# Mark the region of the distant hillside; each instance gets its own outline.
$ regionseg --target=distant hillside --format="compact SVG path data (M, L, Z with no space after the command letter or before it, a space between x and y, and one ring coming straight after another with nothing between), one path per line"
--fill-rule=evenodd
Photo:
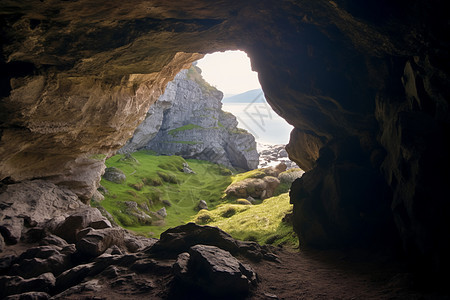
M227 103L264 103L265 101L264 93L263 93L262 89L255 89L246 92L229 97L222 99L222 103L226 104Z

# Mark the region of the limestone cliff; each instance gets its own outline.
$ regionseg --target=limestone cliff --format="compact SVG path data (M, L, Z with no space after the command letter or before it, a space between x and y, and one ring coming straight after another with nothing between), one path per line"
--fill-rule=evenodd
M186 158L193 158L205 160L229 166L248 170L257 168L259 161L255 139L251 134L242 129L237 128L238 122L232 114L221 110L222 105L221 100L224 94L204 81L200 74L201 70L195 66L187 70L181 71L166 87L165 93L161 96L155 104L151 106L144 121L138 127L133 136L119 152L124 153L146 148L165 155L179 155Z

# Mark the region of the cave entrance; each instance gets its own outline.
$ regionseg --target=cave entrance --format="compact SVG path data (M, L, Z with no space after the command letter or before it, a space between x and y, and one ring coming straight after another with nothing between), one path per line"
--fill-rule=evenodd
M250 59L244 51L236 50L235 51L215 52L207 55L198 61L196 65L202 70L202 75L204 79L218 89L223 92L222 107L224 111L232 113L236 118L238 122L238 126L252 134L255 138L260 156L260 162L259 167L265 167L274 165L280 161L287 163L289 168L297 166L287 158L287 155L283 148L289 141L290 133L293 127L277 114L267 102L259 81L257 72L252 71Z
M146 118L136 130L133 136L117 155L105 161L108 168L101 185L109 191L100 205L107 209L123 227L148 236L157 237L168 228L191 222L201 225L217 226L237 239L255 241L264 244L297 246L297 239L286 216L292 212L288 191L293 181L304 173L288 159L285 147L292 127L275 113L265 99L256 72L252 72L248 56L243 51L227 51L207 55L187 69L180 71L166 87L165 92L149 110ZM124 182L115 183L110 180L121 176L114 172L123 172Z

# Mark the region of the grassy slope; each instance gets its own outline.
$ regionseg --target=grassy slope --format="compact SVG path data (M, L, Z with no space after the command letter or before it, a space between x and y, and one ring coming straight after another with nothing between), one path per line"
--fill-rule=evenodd
M194 209L200 200L205 200L209 207L213 207L219 203L225 189L231 182L230 176L220 174L220 167L208 162L196 160L186 160L196 174L186 174L176 169L185 160L180 157L174 156L160 156L150 155L145 151L140 151L132 154L140 163L127 162L119 161L124 155L117 155L107 160L106 165L109 167L113 166L122 170L128 178L124 184L116 184L102 179L101 184L109 191L101 205L114 216L117 222L123 226L136 232L151 236L159 237L160 233L171 227L183 224L198 212ZM162 200L169 200L172 204L171 208L166 206L168 216L165 220L165 226L141 226L123 213L124 207L122 201L134 201L138 203L148 203L150 198L154 204L150 208L153 212L163 207ZM179 183L165 183L160 186L151 186L145 185L140 192L128 185L141 183L143 178L158 179L157 171L175 176Z
M211 220L206 223L211 226L216 226L227 232L237 239L256 241L261 244L286 245L293 247L298 246L298 241L294 233L291 224L290 226L281 221L285 214L292 210L292 206L289 202L289 196L287 192L280 195L266 199L261 204L255 205L224 204L218 205L215 209L210 211L202 210L191 220L201 224L205 224L202 220L207 214Z
M212 226L216 226L229 233L235 238L243 240L250 240L265 244L296 246L298 242L291 226L286 224L281 221L285 214L292 209L286 187L279 189L283 194L264 200L261 204L253 205L243 205L235 204L235 199L224 200L223 192L230 183L253 177L260 177L262 171L254 170L233 176L223 175L224 168L206 161L194 160L186 160L196 174L185 174L179 170L185 160L178 156L156 156L147 151L140 151L132 154L138 163L131 160L123 161L124 155L117 155L107 160L106 165L110 167L116 167L122 170L127 176L126 182L122 184L117 184L104 180L100 183L109 191L100 205L112 214L118 223L124 227L144 235L156 237L169 228L191 221ZM172 207L165 206L168 214L163 226L143 226L123 212L125 208L123 201L134 201L138 203L154 203L149 209L156 211L163 207L162 200L171 201ZM178 183L169 183L165 182L160 186L154 186L144 185L139 191L129 185L142 184L143 179L147 182L153 179L159 179L158 171L175 177ZM206 200L210 211L203 210L198 212L194 209L200 200ZM198 221L206 215L211 219L206 222Z

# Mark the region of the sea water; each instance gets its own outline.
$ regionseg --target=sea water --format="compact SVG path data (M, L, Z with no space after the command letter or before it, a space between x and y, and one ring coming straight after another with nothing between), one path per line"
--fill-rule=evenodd
M265 101L261 103L224 103L222 109L235 115L239 123L238 127L246 130L253 134L258 143L271 145L278 144L287 144L289 141L290 132L294 128L278 115L275 112Z

